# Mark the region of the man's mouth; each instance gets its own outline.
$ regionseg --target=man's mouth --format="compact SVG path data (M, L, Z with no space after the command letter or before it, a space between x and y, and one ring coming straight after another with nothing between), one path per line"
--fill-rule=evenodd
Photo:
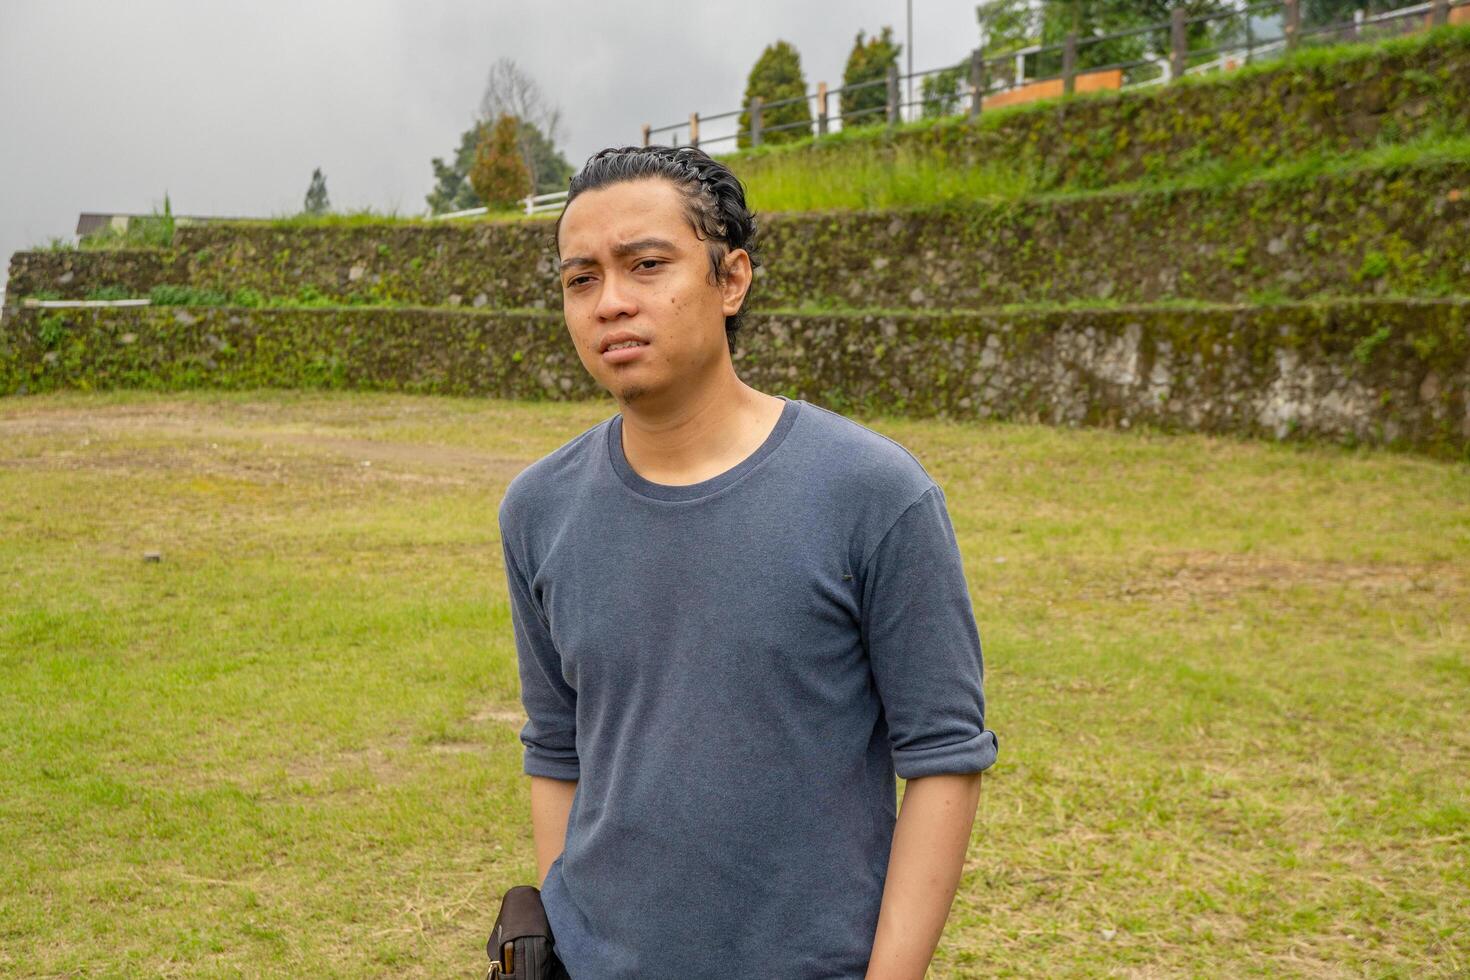
M636 360L642 357L641 351L648 343L637 341L624 341L610 346L603 352L602 357L605 363L618 364Z

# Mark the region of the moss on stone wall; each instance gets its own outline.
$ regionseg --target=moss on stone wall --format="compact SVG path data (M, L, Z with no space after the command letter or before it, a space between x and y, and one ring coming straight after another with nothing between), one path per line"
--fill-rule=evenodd
M1362 293L1444 295L1465 290L1470 268L1470 162L1365 171L1317 178L1276 180L1220 189L1096 195L985 207L786 216L767 222L768 273L758 280L754 302L765 305L827 304L964 308L1009 304L1089 301L1150 302L1176 298L1230 302Z
M19 310L0 331L0 394L68 387L95 388L129 387L171 389L217 387L383 388L427 393L490 394L513 399L590 394L590 382L569 346L560 315L379 308L332 309L146 308Z
M550 222L448 224L444 223L333 228L202 225L180 229L176 246L188 256L188 284L207 289L253 288L267 295L289 295L307 286L329 296L363 296L374 300L504 309L561 306Z
M1470 300L1353 300L1334 303L926 313L852 311L844 314L767 313L751 318L736 354L737 371L748 384L856 414L889 413L1117 426L1148 424L1169 428L1385 444L1463 457L1470 451ZM62 388L329 387L559 400L599 396L556 314L402 309L135 309L20 311L0 331L0 395Z
M186 262L177 250L145 249L116 250L101 251L62 250L58 251L20 251L11 256L7 286L7 303L26 296L45 295L61 299L85 299L92 293L113 287L125 290L132 295L145 295L155 286L187 275Z
M944 309L1076 300L1148 302L1178 298L1233 302L1349 293L1439 295L1464 292L1470 280L1470 160L1393 166L1324 176L1279 179L1223 188L1094 195L973 207L769 216L762 224L765 259L750 301L755 309L807 304ZM493 308L560 308L560 292L546 223L279 229L263 226L198 226L179 231L179 250L143 263L139 253L18 253L12 267L12 296L62 286L78 297L91 287L137 282L138 296L168 275L175 284L224 292L248 288L266 297L326 296L345 300Z

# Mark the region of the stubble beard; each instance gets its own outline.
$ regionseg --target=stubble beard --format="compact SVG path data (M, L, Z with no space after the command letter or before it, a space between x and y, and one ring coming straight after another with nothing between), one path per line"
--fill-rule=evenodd
M624 386L620 391L616 392L615 396L620 405L626 406L637 400L647 394L649 390L646 386L635 383Z

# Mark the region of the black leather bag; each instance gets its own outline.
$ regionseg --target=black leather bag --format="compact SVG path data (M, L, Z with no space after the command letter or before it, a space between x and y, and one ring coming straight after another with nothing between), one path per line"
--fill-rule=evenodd
M487 954L491 961L486 980L570 980L568 973L553 951L554 941L538 888L526 884L510 888L504 895L501 908L487 943Z

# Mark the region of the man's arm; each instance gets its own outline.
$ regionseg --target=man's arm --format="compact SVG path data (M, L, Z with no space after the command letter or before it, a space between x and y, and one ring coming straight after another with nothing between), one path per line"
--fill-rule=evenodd
M563 851L570 810L578 782L533 775L531 779L531 801L532 827L538 870L537 878L538 886L543 886L550 867Z
M922 980L942 934L961 875L976 813L981 785L981 772L966 774L937 774L908 780L894 833L878 922L866 980Z
M962 871L980 794L980 772L994 763L998 748L994 733L985 728L982 651L958 544L941 489L934 483L893 524L863 565L863 635L892 744L894 773L908 782L894 831L867 977L871 980L921 979L940 938Z
M580 772L576 743L576 693L562 675L562 663L545 616L532 593L530 581L516 561L507 503L502 504L500 514L503 552L523 704L528 718L519 735L525 748L523 768L530 777L532 829L540 886L564 846L569 816Z

